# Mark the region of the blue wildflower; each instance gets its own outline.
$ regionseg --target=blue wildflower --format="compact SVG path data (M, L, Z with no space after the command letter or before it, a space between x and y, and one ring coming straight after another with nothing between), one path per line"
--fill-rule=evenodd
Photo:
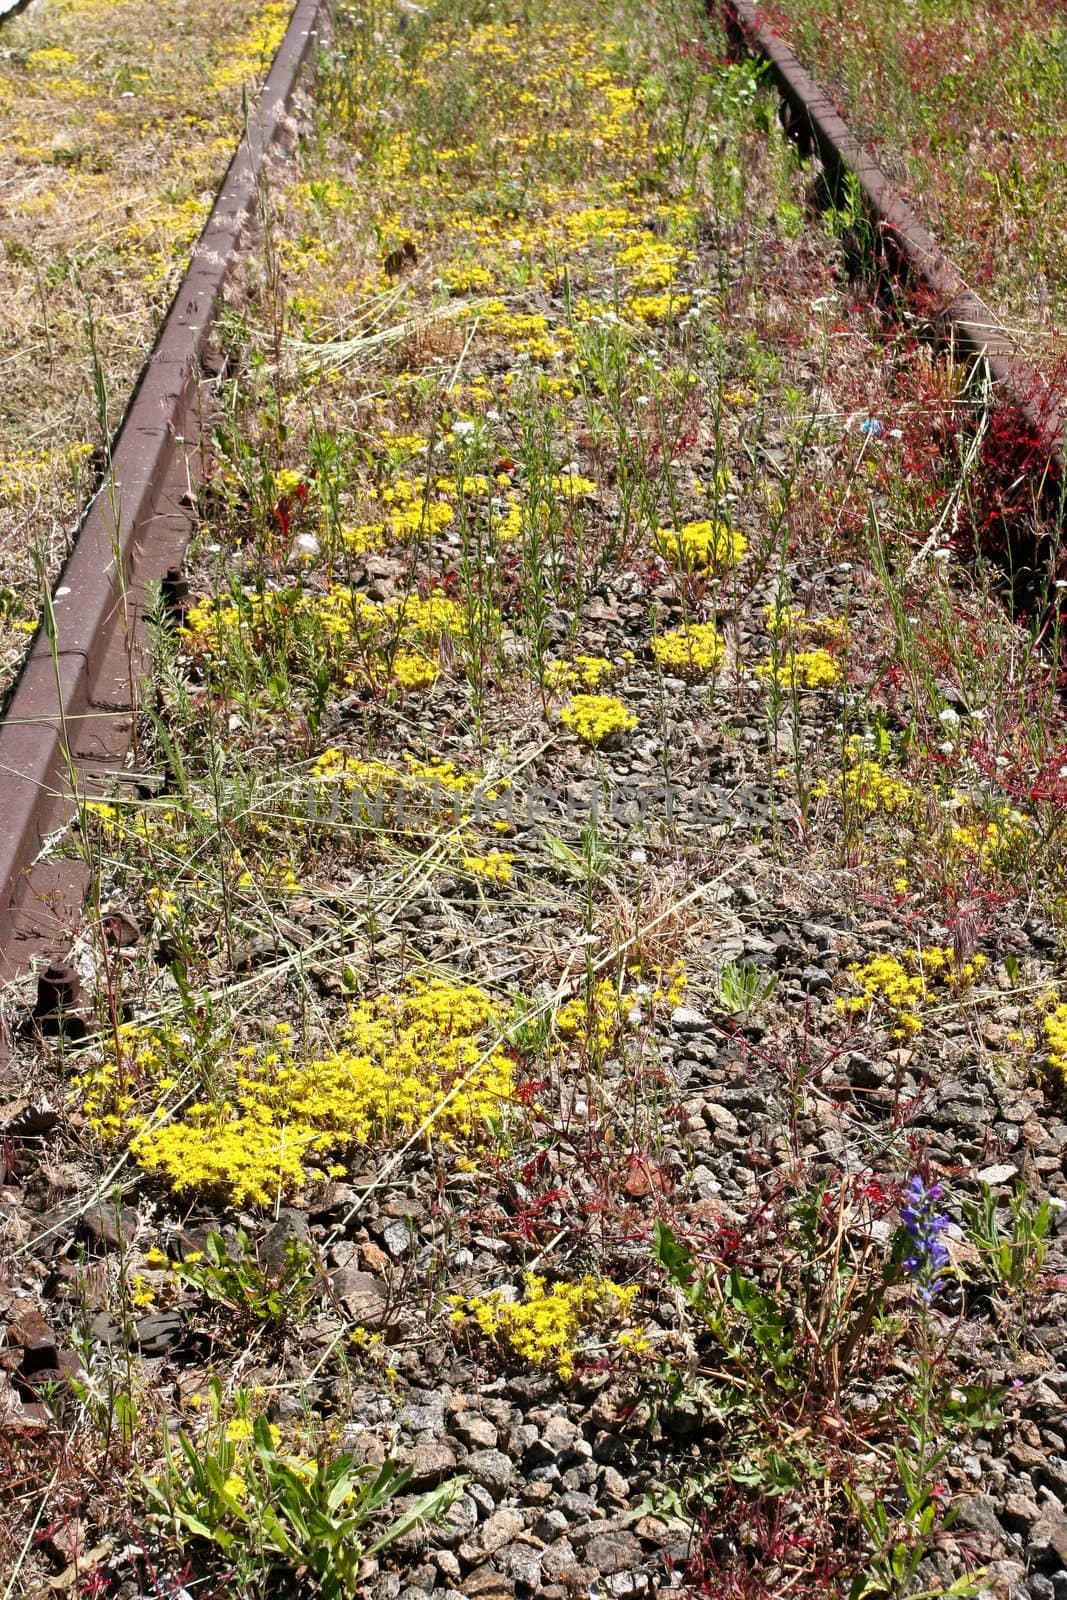
M938 1275L949 1262L948 1251L940 1236L948 1225L949 1217L935 1208L942 1197L942 1186L936 1183L927 1185L919 1174L914 1174L905 1187L901 1216L911 1243L911 1250L903 1264L906 1271L915 1281L918 1293L925 1304L929 1304L942 1285Z

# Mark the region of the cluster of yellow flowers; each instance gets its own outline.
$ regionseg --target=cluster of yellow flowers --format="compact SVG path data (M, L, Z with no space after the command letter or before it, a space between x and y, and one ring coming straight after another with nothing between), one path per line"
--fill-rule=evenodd
M1013 852L1027 849L1032 841L1032 833L1027 821L1020 813L1003 808L999 816L987 821L978 821L962 824L950 823L948 830L948 841L952 850L973 859L983 869L1000 866Z
M576 1282L547 1285L544 1277L531 1273L525 1275L525 1297L520 1301L507 1300L498 1294L451 1298L453 1324L462 1325L470 1322L508 1358L552 1369L566 1382L574 1376L583 1338L594 1332L601 1337L625 1319L637 1294L637 1286L621 1287L609 1279L586 1276Z
M1060 1003L1044 1017L1042 1026L1048 1050L1049 1065L1053 1072L1061 1089L1067 1088L1067 1003Z
M210 91L216 92L249 82L262 74L280 43L290 16L290 9L285 0L268 0L254 25L250 27L238 43L230 58L216 66L209 83Z
M660 665L686 680L698 681L712 675L721 663L724 653L724 643L714 623L697 623L681 629L668 632L652 641L652 651Z
M842 796L845 803L867 816L877 812L892 814L907 810L915 803L916 795L912 787L872 758L860 757L842 776Z
M349 1012L342 1047L317 1058L301 1059L293 1048L289 1025L276 1023L270 1041L243 1047L212 1066L211 1092L171 1118L160 1117L160 1102L179 1084L176 1074L186 1057L183 1042L124 1031L128 1056L121 1065L113 1055L78 1082L83 1108L97 1132L106 1137L128 1136L135 1161L178 1193L207 1192L239 1204L264 1205L299 1189L324 1161L357 1143L418 1135L426 1142L477 1142L491 1126L499 1130L511 1102L514 1062L501 1046L508 1007L476 986L436 979L356 1004Z
M571 661L553 660L546 663L544 673L546 687L552 692L577 690L595 691L618 676L632 658L631 653L627 652L624 658L614 661L602 656L578 655Z
M549 364L569 353L573 347L573 336L567 327L556 324L550 327L548 320L543 313L515 312L509 311L504 300L489 300L480 306L481 323L486 332L498 335L516 355L524 355L536 362Z
M617 267L631 276L634 288L644 290L667 289L674 281L678 270L689 254L686 250L646 232L634 238L633 242L618 252L615 258Z
M472 261L463 261L450 264L441 274L442 281L452 294L469 294L473 292L486 292L494 286L496 276L491 270Z
M847 971L859 986L860 993L837 999L835 1006L841 1014L852 1015L878 1007L888 1011L893 1022L892 1036L898 1040L913 1036L923 1029L920 1011L931 986L939 983L953 993L960 993L972 985L986 964L986 957L978 952L963 962L956 962L952 948L932 946L920 951L908 951L903 959L887 954L874 956L865 963L851 965Z
M827 649L820 647L810 650L787 650L776 662L773 657L756 668L757 675L767 679L779 687L813 689L833 687L841 677L841 666Z
M463 855L462 862L464 869L476 877L494 885L504 885L513 877L514 854L496 849L491 849L483 856Z
M569 471L562 474L553 475L548 482L551 490L573 501L590 498L597 493L598 486L594 481L575 472Z
M621 991L612 979L604 978L597 983L588 996L578 996L566 1002L556 1011L554 1019L556 1031L562 1039L601 1057L614 1045L636 1003L635 995Z
M826 645L840 641L846 636L847 624L843 618L809 616L803 606L779 598L775 602L764 607L763 612L767 631L775 636L783 634L816 638Z
M607 695L577 694L559 710L560 722L574 733L585 744L597 747L636 727L639 719L616 697Z
M660 293L640 295L636 294L628 296L623 303L625 311L638 322L649 324L663 323L673 316L678 316L688 308L692 298L683 294L677 294L671 291L665 291Z
M320 592L302 588L235 593L220 599L206 599L189 608L181 634L186 645L201 657L216 662L220 670L242 656L281 652L291 663L307 653L325 664L334 683L350 687L361 680L379 686L391 682L408 691L429 688L439 675L437 653L444 637L462 635L467 623L464 608L437 590L423 597L415 593L380 603L345 585L333 585Z
M684 571L718 573L736 565L746 553L747 542L741 533L724 520L702 520L688 523L677 529L660 527L655 536L656 548L670 564Z
M310 778L320 793L316 815L338 820L340 796L352 801L348 815L353 823L365 821L403 831L414 831L440 825L441 821L468 822L477 817L480 804L494 805L510 785L506 778L483 786L481 773L460 771L452 760L423 760L407 752L402 768L374 758L365 759L331 746L312 765ZM506 881L504 857L498 851L489 871L499 881ZM508 830L504 819L494 819L493 826L499 833ZM473 844L477 837L473 832L463 842Z
M634 986L632 990L624 989L611 977L600 978L587 993L576 996L559 1007L554 1016L555 1032L565 1043L600 1057L613 1047L624 1029L636 1023L646 1008L649 1012L662 1004L672 1008L680 1003L686 988L688 976L684 960L676 958L665 969L659 968L643 982L642 966L638 963L628 969L628 976Z
M918 798L913 788L884 765L884 760L867 752L863 740L857 736L851 736L845 751L846 766L838 782L833 785L846 809L866 816L882 813L890 815L910 810ZM831 783L821 779L812 789L813 798L824 798L832 792ZM886 738L883 745L887 754L890 742Z

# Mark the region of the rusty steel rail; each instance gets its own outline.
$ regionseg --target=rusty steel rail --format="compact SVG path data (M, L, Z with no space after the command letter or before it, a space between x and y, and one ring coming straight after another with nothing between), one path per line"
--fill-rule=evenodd
M996 314L976 295L896 190L782 37L761 19L758 7L747 0L724 0L728 32L751 52L764 58L788 110L787 129L817 152L832 183L851 172L878 231L878 241L890 264L925 289L936 307L932 320L944 341L985 363L996 393L1014 407L1036 435L1042 464L1038 489L1044 491L1049 479L1060 481L1064 462L1064 401L1020 352L1017 344Z
M74 860L38 860L49 837L72 822L80 796L114 790L135 734L137 682L150 658L144 623L144 589L180 563L192 528L190 509L197 479L203 379L209 364L209 344L218 305L254 208L265 159L282 134L300 70L315 43L321 0L298 0L243 137L229 165L192 259L140 376L113 446L103 485L84 512L72 550L50 600L55 630L39 629L11 695L0 731L0 981L26 969L31 956L43 954L78 920L89 873Z

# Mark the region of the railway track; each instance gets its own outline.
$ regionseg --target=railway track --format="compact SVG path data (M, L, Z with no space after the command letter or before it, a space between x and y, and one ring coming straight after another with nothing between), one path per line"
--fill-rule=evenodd
M47 1545L26 1515L21 1556L42 1574L83 1560L125 1597L196 1581L270 1594L319 1571L347 1597L389 1600L406 1575L437 1597L792 1593L805 1600L892 1593L905 1567L926 1593L963 1594L980 1559L1014 1592L1067 1548L1048 1460L1061 1448L1066 1263L1054 1220L1067 1199L1056 1084L1067 1083L1067 1000L1060 1000L1061 843L1067 748L1046 656L951 559L967 535L977 407L956 366L876 315L817 215L750 62L721 60L722 40L664 17L549 0L535 28L495 9L341 11L314 88L320 117L242 261L229 382L216 385L205 523L182 575L213 367L212 316L249 226L261 170L316 32L317 6L301 0L195 259L147 367L0 734L1 974L16 980L0 1145L13 1291L1 1304L0 1451L16 1429L22 1501L57 1509ZM735 30L775 63L791 127L835 183L855 169L891 269L1013 407L1028 403L1028 374L789 57L737 0ZM350 1484L389 1457L407 1468L398 1548L360 1560ZM176 605L160 638L152 752L167 781L129 761L146 652L144 589L161 582ZM65 1372L131 1386L121 1440L105 1405L70 1430ZM1059 434L1038 405L1046 448L1043 475L1058 471ZM454 1521L417 1530L427 1494Z
M132 738L136 685L145 666L144 589L181 564L190 528L188 505L196 486L203 375L219 300L254 212L259 172L278 141L300 71L315 42L319 0L299 0L246 133L226 172L208 221L118 430L102 486L82 516L74 547L53 592L50 618L34 639L0 727L0 978L12 977L59 938L83 900L86 878L70 860L32 872L44 840L70 823L80 796L121 770Z
M49 950L75 917L84 890L85 876L68 860L30 870L45 840L68 824L76 809L69 776L88 794L99 778L111 783L129 749L134 709L130 687L144 670L143 584L158 582L181 563L191 524L182 503L196 486L199 372L209 350L213 316L253 208L256 172L276 139L301 67L314 41L319 0L300 0L262 95L258 118L227 172L200 244L142 375L114 446L111 470L118 496L105 484L83 516L75 550L59 578L53 599L55 638L42 631L34 641L0 729L0 980L12 977ZM852 174L877 227L877 252L906 291L921 284L928 312L943 342L983 363L997 392L1035 431L1040 447L1027 465L1037 489L1051 503L1058 493L1063 463L1063 417L1057 397L1019 353L1000 319L959 277L934 239L904 203L784 41L759 20L758 8L744 0L727 0L726 16L736 42L765 60L781 93L787 130L806 152L817 152L832 185Z
M952 265L939 244L902 199L788 45L761 17L752 0L725 0L735 39L766 62L783 100L784 125L805 154L818 154L834 193L840 194L845 178L850 175L858 185L866 209L877 230L872 255L885 260L905 288L923 290L936 331L957 352L979 359L986 367L998 395L1017 410L1034 431L1040 449L1035 478L1050 477L1058 485L1063 470L1064 420L1062 397L1051 391L1047 380L1020 355L1015 341L996 311L984 303Z

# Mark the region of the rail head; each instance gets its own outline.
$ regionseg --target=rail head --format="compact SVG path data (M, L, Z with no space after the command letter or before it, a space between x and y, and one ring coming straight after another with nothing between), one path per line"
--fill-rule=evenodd
M974 293L933 236L901 196L784 39L763 18L751 0L724 0L728 32L751 52L763 57L790 113L790 131L818 154L825 167L836 173L853 174L886 254L932 297L937 307L936 320L944 337L957 348L985 362L994 386L1034 432L1044 480L1063 478L1065 406L1025 356L994 310Z
M265 83L217 193L214 205L134 390L113 445L106 482L82 515L73 549L57 579L49 608L55 627L39 629L12 692L0 730L0 980L21 971L38 930L57 921L56 904L44 905L26 877L49 835L76 814L77 771L121 767L130 739L135 696L137 595L145 583L159 580L183 553L192 525L181 504L197 459L198 384L218 305L254 209L264 159L280 140L301 70L314 46L323 0L297 0Z

